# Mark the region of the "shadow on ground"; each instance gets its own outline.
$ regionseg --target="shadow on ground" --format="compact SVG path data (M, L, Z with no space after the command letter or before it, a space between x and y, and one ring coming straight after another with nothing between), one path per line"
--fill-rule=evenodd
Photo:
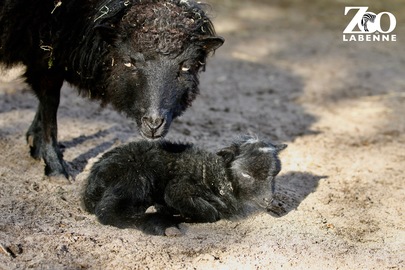
M316 191L319 181L322 179L328 178L328 176L320 176L309 173L303 172L290 172L276 178L276 183L275 194L271 206L268 210L271 215L275 217L281 217L286 215L293 210L297 208L304 199L310 194Z

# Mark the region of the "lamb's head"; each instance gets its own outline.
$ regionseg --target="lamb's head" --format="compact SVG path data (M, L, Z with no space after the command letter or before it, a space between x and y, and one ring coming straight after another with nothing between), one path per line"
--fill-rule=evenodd
M254 200L262 196L272 195L273 189L273 181L275 177L281 170L281 164L278 153L288 146L284 144L276 145L268 141L260 140L251 136L245 136L235 142L229 147L220 150L217 154L223 157L233 178L234 185L236 186L236 193L239 198L243 200Z
M117 25L111 25L110 21L106 21L100 29L102 33L112 40L111 53L111 81L109 85L109 99L115 107L136 121L142 135L148 139L157 139L166 135L173 119L181 115L191 104L198 94L199 72L204 70L207 56L223 44L224 40L220 37L216 36L213 25L200 5L190 0L136 0L128 2L127 10Z

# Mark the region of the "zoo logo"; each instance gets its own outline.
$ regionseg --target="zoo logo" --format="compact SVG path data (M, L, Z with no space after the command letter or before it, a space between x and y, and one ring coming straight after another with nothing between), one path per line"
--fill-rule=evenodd
M373 12L368 11L368 7L345 7L344 15L348 14L350 10L357 10L357 12L347 26L343 32L343 41L396 41L396 35L390 33L395 30L396 24L396 17L392 13L384 11L377 14ZM383 15L388 16L389 20L389 28L386 30L382 29L381 24L381 19ZM355 31L356 26L358 27L359 31Z

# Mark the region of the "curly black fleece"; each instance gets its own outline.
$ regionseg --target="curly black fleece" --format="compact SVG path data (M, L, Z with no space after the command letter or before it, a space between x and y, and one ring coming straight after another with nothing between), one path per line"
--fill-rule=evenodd
M222 149L216 154L202 150L190 144L171 143L167 141L157 142L139 141L118 147L104 154L100 160L93 165L86 185L83 199L85 207L88 211L96 215L101 223L122 227L138 226L144 233L163 235L166 228L176 226L182 221L197 222L212 222L222 219L229 219L246 216L253 211L262 208L265 203L264 199L271 199L274 177L280 172L281 164L277 154L287 145L274 145L268 142L249 137L245 137ZM152 214L145 214L145 210L151 206L156 206L157 212Z

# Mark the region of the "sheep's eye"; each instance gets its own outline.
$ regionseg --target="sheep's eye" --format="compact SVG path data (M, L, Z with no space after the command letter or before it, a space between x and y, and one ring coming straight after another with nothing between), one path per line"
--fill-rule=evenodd
M243 173L242 171L241 175L246 178L249 179L253 178L252 177L252 176L246 173Z
M133 70L136 70L137 69L137 65L136 67L135 62L131 61L132 62L128 62L124 63L125 66Z
M132 61L128 62L126 62L125 61L124 66L130 69L133 73L134 74L138 73L137 72L137 66L135 65L135 61L130 60Z
M181 66L181 71L184 72L189 72L191 68L191 65L187 63L183 63Z

